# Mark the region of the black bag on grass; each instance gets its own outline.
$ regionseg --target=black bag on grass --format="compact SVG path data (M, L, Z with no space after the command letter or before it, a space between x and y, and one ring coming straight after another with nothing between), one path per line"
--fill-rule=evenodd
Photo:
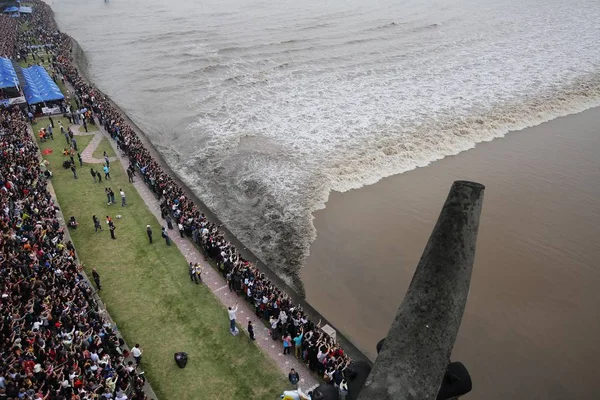
M186 365L188 360L188 356L187 353L183 352L178 352L174 354L174 358L177 365L181 368L185 368Z

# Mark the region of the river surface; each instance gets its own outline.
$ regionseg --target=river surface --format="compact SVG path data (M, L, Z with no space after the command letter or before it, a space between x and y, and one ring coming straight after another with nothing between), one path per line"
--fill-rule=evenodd
M600 105L600 3L596 0L404 0L291 1L233 0L180 1L148 0L49 0L61 29L76 38L89 58L89 78L116 101L145 132L176 173L214 211L235 235L285 280L298 290L304 289L299 275L317 233L312 214L325 206L331 191L346 192L462 152L514 131ZM331 248L338 265L318 265L323 270L350 275L338 267L344 255L339 248ZM379 332L356 342L370 353ZM361 336L351 322L339 327L352 338ZM373 284L365 297L374 298L381 288ZM389 311L377 322L382 327L389 318ZM538 243L531 241L531 252L541 251ZM585 280L585 269L573 271ZM351 213L363 213L366 209L353 209ZM495 398L488 389L485 398ZM355 306L372 307L359 301Z
M600 107L520 131L418 169L384 179L373 185L343 193L332 192L326 208L315 213L315 224L318 233L302 275L308 301L325 315L355 343L374 357L377 340L385 336L407 288L452 182L459 179L473 180L486 185L476 256L468 302L452 357L467 366L473 378L474 391L468 398L483 399L598 399L600 391L599 369L600 348L597 344L600 333L600 267L600 157Z

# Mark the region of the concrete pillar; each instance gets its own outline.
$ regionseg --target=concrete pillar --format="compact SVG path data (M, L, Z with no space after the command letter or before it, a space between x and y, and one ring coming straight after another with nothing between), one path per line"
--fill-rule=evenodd
M474 182L456 181L452 187L418 265L407 293L398 311L382 348L359 396L359 400L420 400L435 399L444 376L461 322L468 296L483 198L484 186Z

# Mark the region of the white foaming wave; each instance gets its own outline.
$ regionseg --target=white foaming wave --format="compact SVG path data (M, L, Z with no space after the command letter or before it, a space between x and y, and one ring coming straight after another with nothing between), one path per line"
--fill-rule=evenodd
M104 33L106 24L93 18L80 25L91 55L94 77L150 134L154 143L164 144L173 167L240 239L281 275L296 274L314 234L310 213L324 205L331 190L345 191L423 165L515 130L598 104L597 75L600 64L598 24L600 13L596 0L524 0L517 2L446 0L443 5L411 0L405 2L352 0L342 5L322 1L311 5L285 0L275 3L244 2L248 12L229 13L230 4L215 8L209 18L203 20L194 1L181 2L189 19L178 10L171 25L165 18L153 20L151 0L145 14L146 21L129 36L118 30L102 35L87 34L92 27ZM119 80L122 66L139 73ZM105 65L98 64L95 51L102 54ZM157 31L173 33L158 38ZM181 122L195 116L196 123Z
M508 131L520 129L600 104L600 80L597 73L600 55L588 46L598 37L596 31L583 27L575 33L557 26L563 37L552 37L545 29L537 30L529 26L517 27L501 22L499 26L510 27L511 35L501 30L483 35L478 32L445 39L455 27L438 26L417 31L424 39L420 45L407 48L372 45L357 52L347 50L358 43L335 44L326 56L319 52L312 60L290 61L284 68L275 68L285 57L275 55L272 60L227 59L228 76L212 76L210 89L193 103L201 118L188 129L201 133L202 147L186 149L191 157L180 165L189 183L240 239L283 276L298 272L288 267L293 256L302 262L315 235L311 213L324 205L331 190L344 191L374 183L382 178L428 164L435 160L472 148L477 143L505 135ZM286 235L293 236L298 247L289 252L290 240ZM285 227L293 227L282 236L278 232ZM515 45L515 36L522 40Z
M557 117L582 111L590 107L600 105L600 77L596 75L572 84L562 92L539 92L535 95L514 103L506 102L486 110L482 109L462 118L447 117L402 129L404 135L398 135L398 127L383 120L378 128L389 133L373 139L373 143L349 140L344 148L338 145L339 153L330 149L319 151L286 144L257 132L253 135L212 140L199 155L181 166L188 177L196 177L185 181L200 193L209 193L211 196L201 196L211 208L216 210L232 231L260 257L284 277L293 288L301 289L292 278L297 272L297 260L302 261L308 254L310 244L316 236L311 217L312 212L324 207L331 190L345 191L374 183L385 177L427 165L435 160L473 148L478 143L500 137L511 131L533 126ZM299 246L282 257L282 246L289 246L289 234ZM207 167L208 174L198 173L198 162L200 158ZM316 145L326 146L328 141L317 138ZM282 223L293 229L282 234ZM214 176L215 168L226 168ZM211 187L218 179L220 188ZM223 191L228 193L224 202ZM257 140L253 146L247 142Z

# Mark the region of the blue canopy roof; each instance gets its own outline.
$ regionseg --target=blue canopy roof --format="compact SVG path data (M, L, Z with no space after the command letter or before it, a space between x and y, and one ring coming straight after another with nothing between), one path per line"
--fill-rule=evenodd
M18 84L18 80L16 72L10 59L6 58L0 58L0 89L10 87L16 87Z
M44 68L40 66L33 66L28 68L23 68L22 71L25 82L23 89L26 99L29 104L35 104L50 101L64 99L64 96L56 84L52 79Z
M31 14L32 12L32 7L24 6L16 7L18 6L11 6L4 9L4 13L20 13Z

